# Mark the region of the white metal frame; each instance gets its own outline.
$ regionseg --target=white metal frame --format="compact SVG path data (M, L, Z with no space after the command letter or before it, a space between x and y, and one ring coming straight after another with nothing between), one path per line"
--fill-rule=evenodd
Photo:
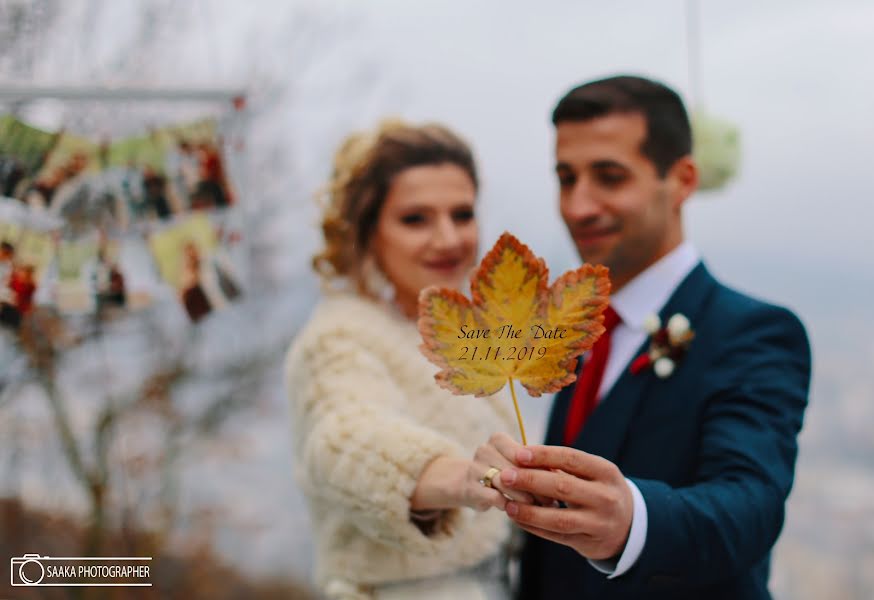
M232 102L245 99L245 91L241 89L215 88L166 88L119 86L102 86L90 87L56 86L9 83L0 82L0 101L30 101L48 98L77 101L90 101L94 100L109 101L179 101L183 102L198 101Z

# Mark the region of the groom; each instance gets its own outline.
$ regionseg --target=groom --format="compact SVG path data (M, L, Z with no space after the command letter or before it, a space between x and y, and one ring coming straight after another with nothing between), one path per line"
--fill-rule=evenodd
M810 350L803 326L790 311L749 297L722 285L712 276L683 232L683 204L696 189L698 172L692 157L690 123L679 95L662 84L638 77L621 76L587 83L569 91L552 113L556 131L556 171L560 185L560 211L583 261L608 265L612 284L611 307L605 314L606 332L582 362L577 382L556 395L544 446L520 446L507 436L495 436L491 443L517 466L502 470L499 486L556 499L555 507L509 502L506 513L527 532L521 567L520 600L556 600L669 598L750 600L771 598L767 589L770 552L780 532L791 485L810 378ZM646 356L654 341L673 358L655 364ZM673 316L674 343L666 332L650 337L655 314L663 328Z

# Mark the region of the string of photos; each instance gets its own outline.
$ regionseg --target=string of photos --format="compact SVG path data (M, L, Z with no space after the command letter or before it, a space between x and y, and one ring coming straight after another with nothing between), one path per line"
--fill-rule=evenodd
M160 307L172 296L194 323L240 299L243 292L242 230L237 195L226 167L220 125L214 118L153 129L140 135L117 139L90 139L61 130L48 132L7 113L0 118L0 326L15 331L31 311L42 305L54 307L61 315L110 315Z

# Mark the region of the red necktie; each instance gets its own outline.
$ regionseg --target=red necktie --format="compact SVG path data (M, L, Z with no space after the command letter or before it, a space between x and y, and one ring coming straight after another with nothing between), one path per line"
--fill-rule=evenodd
M597 405L599 390L609 355L611 335L613 330L622 320L612 307L608 307L604 313L604 319L603 324L606 330L593 346L588 357L584 363L581 376L577 380L567 417L564 435L564 444L570 446L576 438L586 421Z

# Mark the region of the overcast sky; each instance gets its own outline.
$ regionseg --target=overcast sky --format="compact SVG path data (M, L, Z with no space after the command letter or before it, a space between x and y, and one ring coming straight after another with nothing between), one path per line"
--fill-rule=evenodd
M874 295L874 255L868 243L874 210L874 3L869 0L734 2L699 1L699 95L691 98L685 0L594 2L546 0L536 4L519 0L412 2L401 0L272 2L268 1L195 0L189 3L81 0L59 4L61 27L41 44L30 76L39 82L228 85L247 89L254 99L271 94L272 84L282 100L253 122L252 148L295 145L304 189L296 191L286 220L276 221L274 234L294 238L287 258L303 267L317 240L311 192L328 171L331 150L351 127L372 125L378 117L392 114L445 121L472 140L481 164L483 184L481 219L485 248L506 228L527 242L558 273L578 263L558 215L552 163L553 130L547 118L557 98L575 83L620 71L656 77L676 87L689 102L737 124L743 137L740 175L725 190L697 195L687 209L688 232L716 273L732 284L797 309L818 335L847 332L874 359L874 320L869 315ZM162 29L157 43L142 32L144 5L179 11L179 23ZM256 185L288 187L282 163L253 174L248 192L254 197L265 191ZM299 29L301 18L318 23L327 14L339 27ZM85 27L95 34L84 39L69 33ZM288 236L288 225L305 230Z
M684 2L542 2L533 10L530 2L418 3L385 0L368 4L383 68L406 84L402 112L412 117L442 119L471 137L483 166L484 238L492 241L504 228L513 231L549 258L553 271L572 266L576 258L558 217L551 153L554 134L547 118L558 96L578 81L616 72L635 72L659 78L679 89L687 100L739 125L743 143L742 168L737 180L720 192L699 194L688 207L688 233L718 272L732 283L790 305L814 319L827 312L833 293L866 296L839 301L869 310L874 286L874 254L869 243L874 212L874 73L874 2L701 2L699 17L700 47L700 98L691 98Z

